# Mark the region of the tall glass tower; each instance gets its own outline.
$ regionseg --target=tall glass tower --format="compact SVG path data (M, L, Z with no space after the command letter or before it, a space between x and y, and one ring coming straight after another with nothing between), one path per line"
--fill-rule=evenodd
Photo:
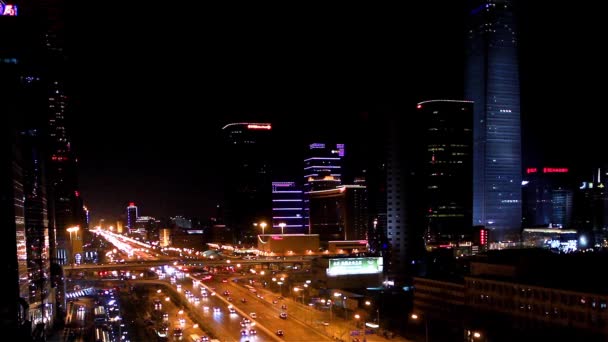
M518 68L516 20L513 13L512 0L471 0L469 4L465 98L474 101L473 206L473 225L485 225L490 230L492 240L513 239L520 230L522 209L521 180L521 140L519 72Z

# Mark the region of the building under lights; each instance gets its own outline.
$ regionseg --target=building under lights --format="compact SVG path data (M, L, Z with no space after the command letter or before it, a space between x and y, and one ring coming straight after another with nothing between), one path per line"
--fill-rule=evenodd
M283 229L283 233L296 234L308 233L308 225L304 218L303 195L301 188L297 186L295 182L272 182L272 230L269 228L267 232L280 232L280 223L286 223Z
M310 226L309 211L309 199L308 193L314 191L334 189L341 184L342 176L342 160L345 154L345 144L340 144L312 143L307 151L307 156L304 162L304 197L305 221Z
M492 240L515 240L521 229L522 200L521 189L521 141L520 94L516 21L511 0L477 0L469 2L465 99L474 101L474 123L473 130L474 138L473 171L474 178L473 189L473 225L482 225L490 228Z
M138 209L134 202L130 202L126 210L127 221L127 225L126 225L129 231L130 232L135 229L136 229L136 224L138 216Z
M327 245L328 241L347 240L367 240L368 236L368 223L367 190L366 186L354 185L343 185L334 189L326 190L312 191L309 193L310 203L310 228L311 234L318 234L320 238L321 243Z
M572 220L574 190L574 185L571 174L569 169L564 167L528 167L525 171L522 184L523 198L523 219L524 227L535 227L550 226L566 228L571 226Z
M233 243L254 243L256 233L252 224L258 222L271 222L272 213L271 176L270 172L271 140L272 125L268 123L230 123L221 128L224 140L224 196L225 200L224 217L227 230L233 233Z
M422 198L425 208L426 223L425 242L430 243L443 243L461 240L464 235L470 235L472 218L472 189L473 177L472 173L473 113L473 103L469 101L447 100L431 100L418 103L417 108L418 113L424 123L423 137L424 145L423 160L424 194Z

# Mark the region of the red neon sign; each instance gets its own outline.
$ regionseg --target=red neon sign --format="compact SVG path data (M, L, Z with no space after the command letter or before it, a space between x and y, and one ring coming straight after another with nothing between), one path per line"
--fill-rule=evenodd
M568 168L556 168L546 167L544 168L543 169L543 173L567 173L569 172Z
M526 173L528 174L532 173L536 173L537 172L537 168L527 168Z
M262 124L264 125L256 124L248 124L247 127L249 129L260 129L271 130L271 125L269 124Z
M271 238L274 240L283 240L283 237L277 236L272 236Z
M135 204L134 202L130 202L129 205L130 206L132 207L136 205Z
M485 245L486 243L487 235L487 231L483 230L480 230L480 241L481 245Z

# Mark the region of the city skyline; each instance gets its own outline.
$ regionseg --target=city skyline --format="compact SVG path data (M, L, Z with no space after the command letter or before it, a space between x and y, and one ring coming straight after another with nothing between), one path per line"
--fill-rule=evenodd
M284 49L275 43L282 41L277 35L268 35L268 28L253 29L251 35L260 34L264 38L256 47L248 36L240 36L237 43L227 48L215 39L208 47L215 52L209 56L218 68L199 66L190 58L176 64L167 52L177 44L160 35L130 45L133 35L122 33L118 28L126 26L134 9L129 7L117 14L115 27L103 32L94 29L96 15L88 24L72 23L90 34L92 40L82 41L72 37L73 83L72 87L73 113L83 113L72 117L74 148L79 152L80 180L94 219L118 214L129 201L141 203L143 210L159 216L181 215L210 216L220 194L213 184L220 172L204 166L203 160L194 157L201 151L212 158L217 156L211 147L219 129L226 123L243 119L273 122L277 131L292 139L280 142L295 149L344 130L358 124L345 122L347 117L359 117L361 112L371 112L379 105L389 104L398 110L410 110L420 100L442 98L463 99L464 36L465 24L452 13L464 13L464 6L452 4L432 11L430 5L418 4L415 23L422 25L428 18L427 30L417 30L414 37L409 26L396 18L388 18L384 24L361 36L362 27L350 34L342 47L334 47L320 26L307 34L314 40L305 40L302 34L285 43L289 48L309 51L309 55L291 54L280 60L266 58ZM599 143L600 128L590 123L597 104L596 90L579 87L583 74L593 71L592 63L582 63L584 56L557 54L559 44L585 49L573 36L587 26L574 23L561 27L538 26L533 19L548 10L539 5L524 4L521 26L522 112L523 164L562 165L566 163L581 165L579 153L570 151ZM170 44L158 53L169 62L167 66L152 68L136 63L155 51L154 47L161 42ZM174 33L183 33L184 47L197 28L178 27L169 29ZM562 113L574 113L582 121L554 120ZM223 59L224 55L241 55L241 49L257 52L240 59ZM568 12L559 6L551 9L553 17L560 18ZM583 139L568 138L571 130L588 132ZM112 60L110 50L124 49L123 59ZM564 66L562 73L556 74L548 61L553 61ZM330 121L321 131L315 120ZM311 58L325 51L333 58ZM144 28L153 19L137 18ZM399 41L410 42L405 50L397 47ZM102 61L111 61L97 69L89 67ZM88 116L100 116L94 124L88 121ZM171 194L172 200L164 204L165 194ZM128 76L128 82L119 81L122 73ZM332 25L326 19L324 28L331 30ZM296 67L307 60L307 69ZM109 189L102 194L94 190L100 188ZM592 55L585 57L593 61L600 56ZM111 87L111 94L98 90ZM358 64L357 73L348 66ZM198 88L205 103L199 102ZM100 46L108 48L98 54ZM155 29L145 36L154 36ZM575 64L580 72L573 72ZM196 87L186 86L192 81Z

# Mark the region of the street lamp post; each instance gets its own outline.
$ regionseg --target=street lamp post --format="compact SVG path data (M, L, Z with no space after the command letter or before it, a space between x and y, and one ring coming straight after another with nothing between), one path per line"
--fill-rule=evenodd
M378 326L378 330L380 327L380 316L379 307L380 306L376 305L376 322ZM371 306L371 301L368 300L364 302L366 306Z
M284 235L284 228L286 225L286 223L282 222L278 224L280 225L279 226L281 229L281 235Z
M262 222L259 224L262 229L262 235L264 235L265 227L267 226L266 222Z
M282 281L278 281L277 284L279 284L280 288L280 296L284 295L282 293L282 286L283 282Z
M74 244L74 240L72 237L72 233L76 233L76 236L79 230L79 226L75 226L73 227L66 228L66 232L67 230L69 233L71 245L71 249L70 254L72 259L72 263L74 267L75 265L75 261Z
M428 319L426 318L424 318L425 328L425 341L427 342L429 341L428 328ZM411 317L413 320L417 320L422 319L416 314L412 314Z

